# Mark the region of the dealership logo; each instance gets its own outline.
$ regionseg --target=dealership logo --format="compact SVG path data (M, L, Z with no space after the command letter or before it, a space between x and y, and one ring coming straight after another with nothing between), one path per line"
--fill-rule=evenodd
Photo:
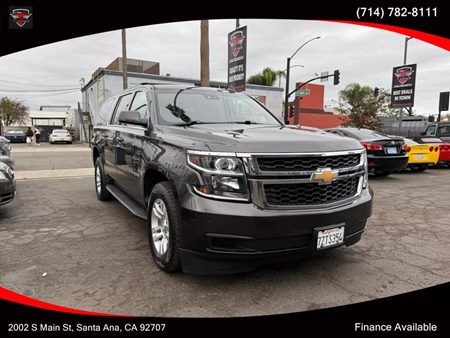
M240 51L243 47L243 43L245 39L245 36L243 32L241 31L236 31L231 35L230 40L229 42L231 47L231 51L234 57L237 57Z
M32 8L33 7L29 6L17 8L19 7L10 7L9 13L10 15L10 21L9 28L13 29L28 28L32 28Z
M320 184L329 184L333 181L338 177L338 171L334 170L329 169L331 168L326 168L324 169L319 169L314 173L311 175L310 180L314 182L318 182Z
M404 84L410 79L414 71L413 71L412 67L403 67L397 69L394 74L396 77L399 83L403 85Z

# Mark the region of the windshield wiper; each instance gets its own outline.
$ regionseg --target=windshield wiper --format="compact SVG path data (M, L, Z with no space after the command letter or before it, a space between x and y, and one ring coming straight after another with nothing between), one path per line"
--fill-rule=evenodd
M248 120L244 121L230 121L226 123L239 124L265 124L263 123L259 123L254 121Z
M191 122L191 118L187 115L184 109L177 106L176 103L179 94L186 90L188 90L196 88L195 86L193 87L189 87L182 89L179 90L176 94L174 98L173 104L168 104L165 108L169 110L175 117L179 118L184 121L184 122L189 123Z
M209 124L208 122L204 122L199 120L190 120L190 121L185 123L173 124L175 126L190 126L198 124Z

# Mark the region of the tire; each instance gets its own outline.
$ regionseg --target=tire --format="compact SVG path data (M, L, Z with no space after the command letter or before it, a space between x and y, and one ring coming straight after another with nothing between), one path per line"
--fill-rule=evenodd
M98 157L95 162L95 166L94 177L95 187L97 198L101 201L108 201L113 199L113 197L106 188L107 183L106 174L105 176L103 165L100 157Z
M374 175L380 177L386 177L390 175L391 173L392 172L384 171L379 171L377 172L378 171L374 172Z
M411 167L412 171L419 172L423 172L427 170L428 168L428 166L420 166L416 167L412 167L412 169Z
M155 264L163 271L171 273L181 270L181 264L179 255L179 251L181 235L181 220L179 204L174 191L170 183L166 181L156 184L153 189L149 201L147 211L147 225L149 245Z

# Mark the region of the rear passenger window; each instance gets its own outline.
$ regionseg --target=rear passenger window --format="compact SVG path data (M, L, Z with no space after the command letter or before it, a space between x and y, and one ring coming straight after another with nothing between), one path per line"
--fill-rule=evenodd
M146 93L142 91L137 91L132 102L130 110L134 111L138 111L140 114L141 119L146 119L148 116L148 103Z
M110 99L110 100L105 101L102 105L99 111L99 112L95 118L94 124L97 125L105 125L109 123L114 107L115 100L114 99Z
M119 98L119 102L115 111L114 118L112 124L118 124L118 120L120 112L125 111L129 111L130 109L130 105L132 97L132 93L129 93Z

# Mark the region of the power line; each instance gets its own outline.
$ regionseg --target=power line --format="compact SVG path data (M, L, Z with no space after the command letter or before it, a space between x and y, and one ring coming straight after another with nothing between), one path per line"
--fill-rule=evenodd
M0 80L0 82L5 83L20 85L36 85L50 87L65 87L70 85L72 84L57 84L59 85L51 84L34 83L14 82L12 81Z
M0 89L0 92L14 92L21 93L48 92L59 92L72 90L76 91L80 91L80 88L76 87L78 88L73 88L55 89L49 89L31 90L24 90L6 89Z
M78 92L79 94L79 90L73 90L69 91L61 92L57 93L39 94L31 95L33 94L23 95L12 94L12 96L13 96L17 98L33 98L50 97L57 96L61 95L74 94Z

